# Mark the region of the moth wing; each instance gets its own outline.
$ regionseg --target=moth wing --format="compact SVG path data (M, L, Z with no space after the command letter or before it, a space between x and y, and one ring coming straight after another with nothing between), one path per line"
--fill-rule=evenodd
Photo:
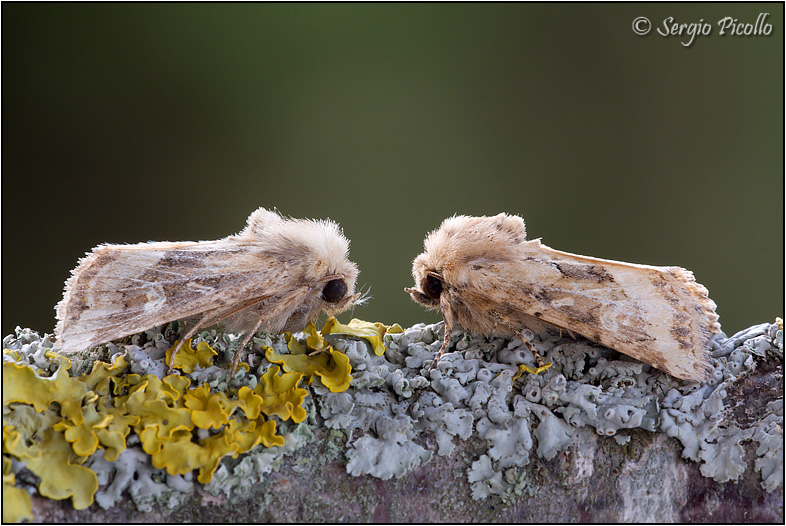
M498 280L497 284L508 300L512 311L508 316L520 313L578 333L591 340L621 352L683 379L705 380L710 366L708 348L711 335L720 331L714 302L709 299L707 289L696 282L691 272L678 267L661 267L633 264L582 256L554 250L535 240L525 243L521 261L496 263L498 275L511 276L508 280Z
M144 243L133 245L104 245L97 247L81 261L66 284L64 298L56 307L58 322L56 329L60 351L75 352L127 335L143 331L160 324L212 311L227 311L264 298L276 296L286 292L289 278L290 265L278 259L267 257L255 243L226 239L212 242Z

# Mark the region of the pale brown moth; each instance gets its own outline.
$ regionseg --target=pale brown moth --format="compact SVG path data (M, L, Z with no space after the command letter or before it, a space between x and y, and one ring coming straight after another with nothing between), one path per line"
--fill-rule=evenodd
M524 221L520 216L502 214L492 217L455 216L447 219L424 240L425 252L415 258L412 271L416 287L405 289L415 301L433 310L441 309L445 322L445 337L434 364L449 348L451 329L455 326L486 336L519 337L531 350L541 366L541 359L524 333L528 330L543 335L551 329L571 331L639 360L681 379L701 381L706 379L710 369L709 338L720 330L714 302L709 298L707 289L695 281L692 272L679 267L657 267L582 256L554 250L542 244L539 239L527 241Z
M322 312L332 315L345 311L361 296L354 293L358 267L347 258L349 243L336 223L328 220L307 220L286 218L260 207L248 217L246 228L238 234L214 241L186 242L153 242L130 245L100 245L82 259L65 284L64 298L56 307L56 349L68 353L82 350L171 321L195 317L195 323L180 341L170 360L171 364L180 346L201 328L223 321L228 330L246 334L235 356L232 370L234 374L245 346L260 327L271 332L302 330Z

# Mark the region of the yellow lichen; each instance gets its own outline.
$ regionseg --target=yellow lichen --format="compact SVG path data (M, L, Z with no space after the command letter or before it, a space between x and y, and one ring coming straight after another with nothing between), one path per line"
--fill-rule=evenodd
M388 327L386 333L387 334L398 334L403 333L405 332L403 328L397 323L394 323L394 324Z
M351 380L351 366L347 356L335 350L331 350L312 356L305 354L296 354L282 355L276 354L271 348L266 348L266 358L273 363L282 364L284 371L300 373L310 380L312 376L317 375L323 384L332 392L342 392L349 387Z
M51 428L61 418L56 410L51 408L41 413L37 412L32 406L18 403L14 403L4 406L3 413L3 420L4 430L8 427L18 431L17 439L24 439L26 443L34 441L36 434L44 429ZM7 438L4 434L3 439L5 448Z
M260 445L271 447L284 445L284 437L275 434L277 426L273 416L299 424L308 417L303 404L309 391L299 387L301 379L311 381L315 375L332 393L347 390L351 380L351 367L347 356L333 349L323 336L327 334L345 334L368 339L378 355L384 352L384 333L402 331L397 325L391 327L354 320L345 326L333 319L319 333L313 323L307 327L305 345L288 335L287 340L291 354L280 355L266 348L266 357L275 364L260 379L255 389L244 387L228 393L212 392L207 384L191 389L188 377L173 374L164 378L130 373L127 357L119 354L112 364L96 362L89 374L73 377L67 373L71 363L66 358L51 352L45 354L60 366L49 378L34 367L6 362L3 367L3 403L4 407L3 452L16 458L40 478L39 494L56 499L72 498L75 509L81 509L91 504L98 485L95 474L80 464L100 448L104 449L104 459L114 461L125 448L128 435L135 431L154 466L180 475L199 469L198 480L203 483L210 481L219 462L226 454L235 457ZM189 374L198 365L208 367L217 353L204 341L193 350L187 340L175 359L174 367ZM4 464L4 508L4 517L32 518L24 500L26 493L14 486L14 476ZM195 428L214 431L208 436L198 440ZM18 351L3 351L15 360L22 361L24 357ZM166 362L170 363L173 347L166 352Z
M58 362L66 368L64 369L70 369L72 365L70 360L65 356L54 351L50 349L44 351L44 356L53 362L57 361Z
M317 331L315 325L311 321L304 331L307 335L306 345L311 349L316 351L320 351L327 348L329 345L324 339L322 335Z
M134 426L138 436L144 429L153 428L158 439L167 439L171 437L173 432L179 430L193 430L193 423L191 419L191 413L187 408L169 405L181 397L179 392L172 389L167 376L163 382L153 375L146 375L141 382L132 387L133 391L124 402L127 412L140 417L140 422Z
M176 341L174 345L166 351L166 364L181 370L186 373L191 373L196 365L200 365L206 367L212 365L212 357L218 354L205 342L200 342L195 350L191 348L191 341L189 338L180 348L175 358L175 364L171 365L171 356L180 341Z
M4 354L10 357L15 361L18 362L22 360L22 356L20 352L15 350L3 349L3 354Z
M285 333L284 335L287 342L287 346L292 354L315 354L326 350L330 348L330 344L324 340L323 336L317 330L313 322L310 322L303 331L307 336L305 346L301 343L290 333Z
M162 392L166 392L170 396L172 401L177 401L183 396L190 383L190 379L186 377L177 375L169 375L163 378L161 388Z
M33 405L38 413L46 410L52 402L58 402L61 406L61 412L70 414L75 421L80 418L77 414L83 398L88 389L84 383L70 377L67 371L70 362L61 356L58 369L52 377L42 377L37 375L32 367L13 363L3 363L3 392L2 396L4 405L15 402L20 402Z
M238 444L228 442L229 436L225 433L221 433L207 438L201 441L201 445L206 455L205 459L199 467L199 473L197 480L201 483L205 484L211 481L220 459L224 456L231 454L236 457L238 449Z
M265 407L265 398L244 387L238 390L238 400L230 400L223 392L211 393L208 385L187 389L190 382L187 378L174 375L168 376L161 380L151 375L140 377L130 374L127 382L120 381L116 392L129 394L117 397L116 401L140 419L134 427L146 452L150 455L154 467L165 469L171 474L184 474L194 469L199 469L198 481L208 482L222 457L229 454L236 455L261 443L269 447L273 445L284 445L283 437L275 435L275 422L266 422L259 414ZM220 433L196 442L192 430L194 426L204 429L221 429ZM240 409L249 421L240 421L240 416L232 418L235 409ZM284 394L296 398L295 388ZM302 395L296 402L302 402Z
M170 440L158 441L154 438L155 433L152 428L145 429L140 436L144 444L155 444L155 448L145 448L146 452L151 455L153 467L166 470L170 475L185 474L195 469L199 469L198 482L209 483L221 458L229 454L235 456L260 443L272 445L284 445L283 437L275 436L275 422L264 422L260 427L257 421L252 421L244 427L234 419L229 426L220 433L206 438L195 443L191 432L181 430L174 432Z
M82 406L80 414L82 422L78 425L69 418L64 418L52 427L57 431L63 431L65 439L71 444L75 453L80 456L89 456L97 449L99 441L96 431L106 428L113 417L112 415L99 412L96 406L99 397L91 390L85 398L89 399L87 404Z
M243 423L237 420L232 420L228 426L224 428L220 434L212 436L199 442L205 451L206 460L200 468L198 480L201 484L210 482L220 459L230 453L235 459L239 454L249 450L261 443L267 447L284 446L284 437L275 435L276 425L274 421L265 421L263 417L254 421L250 421Z
M83 509L92 504L94 495L98 485L95 472L78 464L80 460L62 434L50 428L40 431L31 445L26 444L16 429L6 429L5 425L3 445L4 451L24 461L26 467L40 478L38 490L41 495L57 500L65 499L71 497L75 509Z
M155 428L149 426L139 433L145 452L151 455L153 466L160 469L166 469L170 475L185 474L204 465L208 460L206 451L199 444L192 442L193 436L191 431L182 429L175 431L165 440L161 440L157 437Z
M101 406L101 411L112 416L106 427L98 429L95 432L100 444L104 449L104 458L111 462L116 460L120 453L126 449L126 439L132 428L141 421L139 416L126 414L125 409L107 406L108 400L102 399L99 403Z
M26 467L40 477L39 494L55 499L72 497L74 508L81 509L90 505L97 487L97 479L92 471L79 465L98 445L95 429L104 428L112 417L100 414L94 407L99 395L89 390L84 382L70 376L67 371L71 364L67 358L52 354L46 354L60 363L57 371L50 377L37 376L33 367L7 362L3 367L3 405L9 409L9 422L17 421L21 426L4 426L4 451L24 461ZM49 408L53 402L59 403L62 419L59 423L52 422L56 414ZM33 419L30 411L40 412L49 425L42 425L41 419Z
M289 372L279 375L280 368L274 365L262 376L254 392L262 398L261 411L269 416L274 414L285 420L291 418L294 422L299 423L306 419L307 414L302 404L309 391L296 387L303 375L298 372Z
M285 442L282 436L275 435L276 429L276 422L272 420L265 420L263 417L258 419L244 422L234 419L230 422L228 427L223 431L229 436L229 440L238 445L238 453L249 451L261 443L266 447L283 446Z
M211 393L208 385L189 389L190 381L186 376L172 375L160 379L153 375L129 374L127 359L119 355L111 365L97 362L89 374L75 378L68 375L70 363L67 359L53 355L59 362L59 369L50 377L38 376L34 367L10 363L4 364L3 383L4 420L3 451L21 460L27 468L40 477L39 491L42 495L57 499L71 497L77 510L90 505L97 487L96 474L79 464L99 448L103 448L106 460L113 462L126 447L126 438L132 430L139 436L144 451L148 453L154 466L173 474L183 474L198 468L200 482L209 482L222 456L240 454L262 444L266 447L283 446L284 437L276 435L276 422L262 415L274 415L301 423L307 416L301 406L308 391L297 387L301 374L292 372L279 375L280 368L275 365L258 385L256 392L242 386L234 400L219 392ZM195 352L181 351L185 360L176 359L176 366L188 372L197 364L208 365L214 352L205 344L200 344ZM12 474L4 477L5 495L18 500ZM216 434L197 441L194 431L194 427L219 430ZM15 509L15 501L9 504L9 510ZM319 344L318 338L311 343Z
M234 407L241 409L248 419L256 419L259 415L261 407L264 402L262 398L254 393L249 387L243 385L238 392L237 399L234 403Z
M290 333L285 333L285 338L287 343L287 347L291 354L299 355L302 354L307 354L311 352L307 346L302 344Z
M375 355L380 356L384 354L385 348L383 339L385 334L393 328L392 332L402 332L401 327L397 325L390 327L378 322L368 322L357 319L352 319L348 325L344 325L338 322L337 318L330 318L326 323L321 332L323 334L338 334L348 336L353 336L365 339L372 345Z
M16 487L15 482L15 476L11 471L11 460L7 457L3 457L2 521L6 523L21 522L22 520L33 521L32 506L32 501L30 495L23 489Z
M109 394L108 385L108 378L116 377L124 371L128 366L125 356L119 354L114 360L112 364L97 361L93 365L93 369L89 375L81 375L80 380L86 384L88 389L96 391L103 395Z
M219 428L229 422L229 417L234 407L223 393L216 393L210 394L210 390L209 385L205 384L200 387L188 390L184 396L184 401L185 405L191 412L191 418L194 425L201 429Z

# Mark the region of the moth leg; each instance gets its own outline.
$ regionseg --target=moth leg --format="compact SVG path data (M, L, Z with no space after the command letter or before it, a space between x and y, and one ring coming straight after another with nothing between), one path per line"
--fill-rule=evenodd
M170 360L170 364L168 370L169 374L175 374L174 365L175 361L175 357L180 349L186 341L192 338L195 334L199 328L206 326L210 324L205 323L210 317L206 314L183 336L173 351Z
M264 318L260 318L259 320L251 330L246 336L238 348L234 358L230 372L230 377L234 375L239 365L240 359L243 355L243 351L246 345L254 335L263 323Z
M330 349L330 345L326 345L318 349L314 350L306 355L310 357L325 352Z
M188 331L178 344L171 357L171 364L169 368L169 373L174 374L173 364L175 356L182 346L185 341L193 336L199 328L207 327L216 323L243 309L261 302L269 298L271 296L264 296L259 298L255 298L239 306L234 306L225 311L213 315L212 317L207 314L203 315L201 319L195 324L193 328ZM258 327L251 334L255 333ZM241 348L245 346L245 341ZM236 367L235 365L233 372Z
M498 313L491 311L490 314L501 324L518 336L521 341L525 344L532 354L537 363L539 370L545 366L545 362L529 339L524 333L522 329L516 327L510 323Z
M288 299L297 297L308 292L309 288L306 286L301 288L297 294L293 294L287 297L282 298L279 304L258 321L246 336L238 349L233 361L232 367L230 371L230 377L235 374L246 345L261 326L263 322L268 321L268 330L270 330L269 320L277 317L281 312L285 310L290 303ZM249 303L240 308L233 310L233 313L241 309L262 301L263 298Z
M433 370L441 358L446 352L449 346L451 337L451 333L454 325L452 313L448 304L445 294L442 294L440 300L443 317L445 322L443 342L439 351L435 357L429 370Z
M564 329L566 328L559 327L559 334L561 339L563 335L563 330L566 331L569 336L575 341L577 340L576 335L574 332L569 329Z
M544 367L545 363L543 359L539 353L526 335L521 330L515 329L511 329L527 347L530 351L535 359L539 369Z
M176 355L186 340L192 338L197 331L201 328L209 326L214 324L237 312L242 309L255 304L267 298L266 296L261 298L255 299L239 307L234 307L226 311L211 316L207 314L203 315L199 321L184 335L174 350L170 359L169 373L174 375L174 360Z

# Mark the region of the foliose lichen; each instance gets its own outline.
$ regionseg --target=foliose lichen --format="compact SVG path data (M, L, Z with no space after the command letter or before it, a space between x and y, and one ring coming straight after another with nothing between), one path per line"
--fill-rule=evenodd
M432 370L431 363L440 346L442 324L413 326L403 332L385 335L385 355L378 356L358 351L362 342L334 342L335 348L349 355L355 376L363 379L337 396L316 389L315 401L326 424L332 428L362 432L364 436L348 441L348 472L354 475L369 474L383 478L401 476L413 467L429 461L428 451L421 451L419 436L434 435L437 455L451 455L457 440L466 440L474 434L487 442L489 449L468 467L467 474L475 498L521 492L520 482L507 471L527 465L533 454L548 461L573 444L574 429L586 426L625 445L631 438L624 432L635 429L665 433L683 442L683 456L702 463L701 472L719 482L738 479L746 467L741 443L752 440L758 443L756 467L762 474L762 486L770 492L782 484L783 462L782 433L783 417L782 400L774 402L746 429L720 426L728 408L723 404L730 386L756 367L756 360L769 356L783 362L783 329L778 323L760 325L728 338L721 333L712 340L713 376L707 384L682 381L592 342L565 340L556 335L532 342L552 366L539 374L525 372L537 369L534 358L521 341L453 333L451 349Z
M72 498L75 507L115 505L127 493L142 512L157 506L177 507L197 483L212 495L246 496L290 455L313 441L318 427L332 429L330 455L344 459L350 476L399 477L439 456L452 456L458 442L476 436L488 445L465 469L475 499L496 495L506 499L537 490L524 469L535 455L547 461L571 447L576 428L588 427L625 445L631 429L664 434L681 442L685 458L701 463L701 473L719 482L737 480L747 467L742 443L756 443L754 469L761 473L763 487L770 492L783 485L783 394L745 424L724 426L728 394L764 360L783 361L783 328L779 323L757 325L728 338L722 333L712 339L713 372L708 383L685 382L593 343L552 336L532 341L551 367L538 370L533 356L521 341L453 333L450 351L432 368L445 326L420 324L404 329L354 320L346 325L330 319L319 333L313 326L295 335L259 335L252 340L246 361L232 377L228 372L240 337L216 330L204 331L179 351L175 375L167 375L169 355L183 327L175 322L67 359L52 352L50 338L25 329L4 339L3 399L4 510L10 522L32 518L28 494L33 491L52 498ZM19 483L19 472L27 469L40 478L38 484ZM39 469L41 458L57 468Z

